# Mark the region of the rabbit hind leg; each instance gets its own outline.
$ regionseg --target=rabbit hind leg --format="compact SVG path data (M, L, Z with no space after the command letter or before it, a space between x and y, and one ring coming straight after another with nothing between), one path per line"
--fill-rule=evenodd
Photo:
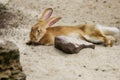
M92 35L93 36L87 35L85 35L84 38L88 41L95 44L104 44L104 46L113 46L114 38L109 36L101 35L96 35L98 36Z

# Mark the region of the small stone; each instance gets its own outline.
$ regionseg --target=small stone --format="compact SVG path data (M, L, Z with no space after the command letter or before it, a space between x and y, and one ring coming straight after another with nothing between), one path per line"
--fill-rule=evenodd
M107 70L102 70L102 72L105 72Z
M103 1L103 3L107 3L107 1Z
M24 53L24 55L27 55L27 53Z
M96 68L95 71L96 71L100 70Z
M98 0L95 1L98 2Z
M80 77L83 76L79 74L78 76Z
M78 21L75 20L72 22L76 23Z
M83 67L86 68L85 64Z

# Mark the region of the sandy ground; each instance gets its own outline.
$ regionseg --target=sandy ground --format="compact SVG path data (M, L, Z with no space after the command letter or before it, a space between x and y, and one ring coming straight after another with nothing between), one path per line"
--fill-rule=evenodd
M57 23L56 25L73 25L77 25L83 23L99 23L104 25L120 27L120 0L26 0L0 0L0 4L1 3L7 7L8 7L10 12L17 14L19 20L18 21L19 26L17 28L15 27L11 27L7 29L3 28L4 29L0 29L0 38L6 39L12 41L17 44L18 47L20 48L21 58L20 58L23 69L27 76L27 80L120 80L120 40L118 40L117 44L112 47L104 47L100 45L96 46L95 50L89 49L85 49L81 50L78 54L66 54L54 48L54 46L28 46L24 43L29 40L29 33L31 28L36 22L39 18L41 14L41 13L45 8L52 7L54 10L53 16L61 16L62 20Z

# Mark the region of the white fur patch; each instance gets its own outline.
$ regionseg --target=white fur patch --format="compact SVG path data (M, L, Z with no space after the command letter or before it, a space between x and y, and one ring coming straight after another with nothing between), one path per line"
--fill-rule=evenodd
M63 39L65 42L66 43L74 43L76 47L79 47L79 45L84 44L88 45L93 44L88 42L84 40L83 40L78 37L74 36L58 36L58 37Z
M89 41L95 43L102 43L103 41L94 37L91 37L87 35L83 36Z
M96 27L97 28L104 34L107 35L116 35L120 33L120 30L116 27L102 26L104 25L97 24Z

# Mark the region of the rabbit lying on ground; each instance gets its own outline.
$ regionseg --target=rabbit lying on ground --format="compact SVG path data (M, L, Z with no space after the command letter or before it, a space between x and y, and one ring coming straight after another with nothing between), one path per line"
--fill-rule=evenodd
M78 36L82 39L92 43L100 43L105 45L106 46L112 46L116 39L115 39L114 35L118 34L120 30L115 27L108 27L99 25L87 24L83 24L76 26L58 26L52 27L53 23L54 24L62 18L60 17L51 17L53 10L52 8L47 8L43 13L40 19L37 24L34 25L31 30L30 35L30 41L26 44L37 43L35 44L48 45L53 45L54 43L54 38L57 36L66 36L71 35Z

